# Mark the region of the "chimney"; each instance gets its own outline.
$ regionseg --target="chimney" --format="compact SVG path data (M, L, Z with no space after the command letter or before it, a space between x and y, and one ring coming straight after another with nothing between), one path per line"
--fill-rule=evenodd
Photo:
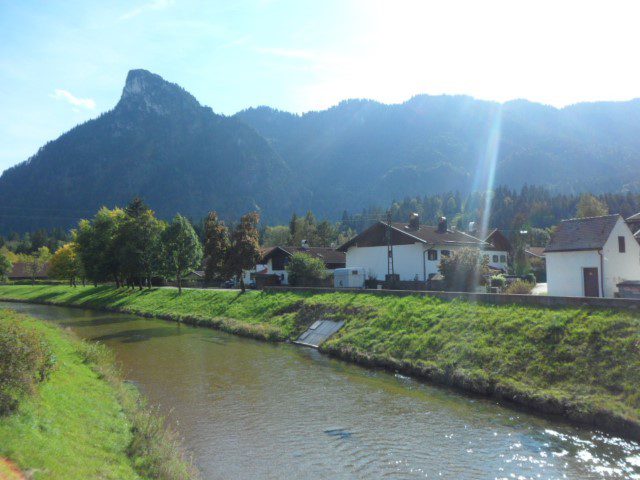
M414 212L410 215L409 220L409 225L410 229L415 230L419 230L420 226L419 214Z
M474 221L470 221L468 225L468 232L472 234L476 232L476 224Z
M447 230L447 221L446 217L442 216L443 217L440 217L438 224L438 232L441 233L445 233Z
M301 242L301 248L304 250L308 250L309 248L308 241L305 239L304 238Z

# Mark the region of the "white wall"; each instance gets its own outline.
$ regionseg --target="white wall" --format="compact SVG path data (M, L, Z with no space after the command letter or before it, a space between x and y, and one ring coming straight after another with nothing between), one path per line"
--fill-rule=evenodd
M640 280L640 246L633 236L629 228L624 221L620 218L613 230L603 249L604 259L604 291L606 297L613 297L614 293L618 291L617 284L624 280ZM625 253L620 253L618 245L618 236L625 236Z
M592 250L588 251L564 252L547 252L545 255L548 290L548 295L555 296L584 296L584 285L583 268L597 268L600 276L600 257L596 251Z
M463 247L453 246L436 246L428 247L421 243L415 243L411 245L397 245L393 247L394 263L394 272L400 275L400 281L413 281L417 277L419 281L424 281L424 269L423 262L425 259L427 280L429 275L439 273L438 268L442 257L441 250L448 250L452 252ZM346 253L346 268L361 267L367 268L367 276L373 276L379 280L383 280L388 272L387 253L387 246L363 247L351 246ZM500 268L507 268L506 263L492 263L492 254L507 256L507 252L486 252L490 257L490 265ZM423 255L424 249L437 251L437 260L428 260L427 254Z
M617 283L626 280L640 280L640 246L623 220L620 218L613 229L611 234L603 248L604 297L613 297L617 289ZM548 294L556 296L584 296L583 268L597 268L600 282L601 271L600 256L597 251L565 252L547 252L545 256L547 273ZM618 236L625 236L625 252L620 254L618 246Z
M387 246L363 247L359 247L351 246L346 253L346 268L361 267L367 268L367 277L374 277L379 280L384 280L385 276L388 272L387 251ZM400 280L407 281L414 280L417 274L419 281L423 279L423 243L416 243L409 245L397 245L393 247L394 268L394 272L400 275ZM437 268L437 262L426 262L429 263L435 263Z

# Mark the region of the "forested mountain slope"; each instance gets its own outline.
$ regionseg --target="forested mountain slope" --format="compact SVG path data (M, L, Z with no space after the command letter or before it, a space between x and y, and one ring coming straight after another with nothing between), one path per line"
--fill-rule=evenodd
M71 226L81 217L92 215L99 206L125 205L135 194L141 196L164 219L178 212L197 219L213 208L228 221L249 210L260 210L265 223L286 222L293 211L303 213L310 209L319 216L337 220L345 209L354 212L371 205L388 206L392 200L456 190L462 194L487 187L487 158L492 139L498 139L494 184L518 188L525 184L544 186L557 193L638 191L640 187L640 100L580 104L560 109L520 100L501 104L460 96L417 96L401 104L387 105L368 100L349 100L327 110L296 115L264 107L248 109L229 117L216 114L180 87L144 70L130 71L120 100L114 109L75 128L41 148L31 159L8 170L0 178L0 232L23 231L40 227Z
M46 145L31 159L4 172L0 180L0 225L4 231L73 224L80 217L91 215L100 206L125 205L134 195L140 195L162 217L169 218L177 212L198 218L214 207L232 219L249 210L261 210L267 219L284 218L309 195L298 185L292 172L280 157L254 129L236 119L215 114L210 108L201 106L196 99L181 88L143 70L133 70L128 75L121 99L114 109L95 119L78 126Z
M640 183L640 101L582 104L560 109L520 100L501 104L460 96L436 96L420 95L402 104L386 105L366 100L350 100L324 111L295 115L263 107L238 112L236 116L251 125L268 140L273 147L294 170L305 172L304 184L313 191L319 211L335 215L342 208L354 209L373 204L387 204L390 200L451 190L467 191L486 187L486 169L482 168L493 129L500 135L494 184L517 188L525 184L534 184L565 192L638 190Z

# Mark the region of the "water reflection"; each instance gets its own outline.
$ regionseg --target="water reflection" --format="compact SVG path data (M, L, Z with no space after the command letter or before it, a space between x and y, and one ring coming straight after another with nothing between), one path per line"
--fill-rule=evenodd
M364 369L326 357L312 349L262 343L209 330L131 316L12 303L12 307L71 328L83 337L101 341L114 349L129 378L176 423L205 478L397 478L512 479L640 479L640 445L593 431L583 430L503 407L493 402L426 385L407 377Z

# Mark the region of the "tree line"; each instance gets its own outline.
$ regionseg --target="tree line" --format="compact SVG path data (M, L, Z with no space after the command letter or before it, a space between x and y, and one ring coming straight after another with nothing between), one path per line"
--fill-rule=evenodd
M340 224L359 233L378 220L384 220L389 213L393 221L406 221L411 213L415 212L419 214L423 223L435 225L441 216L447 217L450 225L466 231L471 221L479 225L485 220L489 228L498 228L507 234L512 239L521 231L528 231L533 235L529 242L533 245L544 246L548 240L550 230L564 219L587 216L594 216L609 213L619 213L625 218L640 211L640 193L609 193L597 195L552 193L543 187L525 185L519 191L502 185L489 192L477 192L467 195L455 191L424 196L408 197L401 201L395 201L386 209L373 206L355 214L344 212ZM485 212L485 205L490 205L490 210Z
M140 288L149 287L160 278L174 279L181 294L184 277L194 270L200 270L204 266L206 278L210 281L234 277L239 278L243 292L245 287L242 278L243 269L254 268L260 253L258 223L260 215L254 212L244 215L234 227L230 228L218 219L216 212L210 212L204 224L204 246L190 221L179 213L169 222L158 219L150 208L139 198L135 198L124 208L102 208L90 219L82 219L76 228L70 232L70 241L60 246L51 257L46 247L41 247L43 256L33 255L40 264L49 260L49 276L56 278L64 278L74 287L78 281L94 283L113 282L118 287ZM5 254L0 255L0 276L6 276L11 267L12 260L21 260L16 254L5 249Z

